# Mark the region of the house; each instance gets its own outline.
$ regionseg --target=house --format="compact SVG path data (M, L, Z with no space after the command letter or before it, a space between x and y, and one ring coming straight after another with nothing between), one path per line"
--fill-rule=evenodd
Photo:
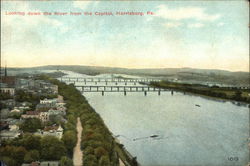
M37 119L41 118L39 116L39 112L37 111L27 111L25 115L24 113L21 117L24 119L31 118L39 118Z
M47 112L40 112L39 117L39 119L43 122L49 121L49 113Z
M55 103L47 103L45 104L37 104L36 107L36 111L47 111L52 108L56 108L56 107Z
M16 103L14 99L9 99L5 100L1 100L0 102L5 105L5 106L9 108L13 108L14 107Z
M16 83L16 77L14 76L8 76L6 75L2 77L1 78L0 82L3 83L4 83L11 87L15 87Z
M67 108L64 106L57 106L56 108L57 110L66 112Z
M3 139L13 139L19 137L19 135L21 135L20 131L14 131L6 130L2 130L0 133L0 138Z
M43 129L45 130L38 130L38 132L34 133L34 134L42 136L48 136L46 135L54 136L60 139L62 138L63 133L63 129L60 124L59 126L54 125L52 126L47 126Z
M64 103L64 101L63 96L59 95L58 95L57 99L58 103Z
M51 99L49 99L45 98L44 100L40 100L40 104L56 104L57 102L57 98Z
M10 96L14 96L15 94L15 88L11 87L2 87L1 85L0 90L1 93L9 94Z
M9 112L12 113L19 113L24 112L16 107L14 107L14 109Z
M11 124L13 125L9 125L9 130L12 131L18 131L19 130L19 126L15 124Z
M66 111L63 109L58 109L60 110L55 109L51 109L49 110L48 111L49 115L62 115L62 116L66 115Z

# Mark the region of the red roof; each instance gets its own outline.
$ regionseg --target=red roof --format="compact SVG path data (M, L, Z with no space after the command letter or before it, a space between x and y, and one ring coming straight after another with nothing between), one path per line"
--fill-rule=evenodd
M3 76L2 78L1 76L1 81L0 82L8 84L10 86L14 86L16 82L16 77L14 76Z
M44 129L44 131L56 130L60 127L58 126L46 126Z
M33 162L29 165L34 166L40 166L40 163L36 162Z

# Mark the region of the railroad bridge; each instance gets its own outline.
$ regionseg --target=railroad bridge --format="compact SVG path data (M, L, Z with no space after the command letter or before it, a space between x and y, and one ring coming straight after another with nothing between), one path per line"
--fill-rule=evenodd
M73 83L77 89L81 91L82 93L87 92L101 92L103 96L105 92L123 92L125 96L128 92L143 92L145 96L146 96L148 92L158 92L158 95L160 95L162 91L169 91L169 90L161 88L147 86L145 85L136 85L139 83L143 83L147 84L151 82L160 82L161 80L157 78L114 78L94 77L61 77L60 80L64 82L71 83ZM75 83L84 83L84 85L78 85ZM104 85L97 85L100 83L107 83ZM128 85L129 83L131 84L132 83L134 85ZM92 85L87 85L87 83L89 83ZM125 83L122 86L121 83ZM170 92L173 94L173 91Z
M74 86L83 93L86 92L101 92L103 96L105 92L123 92L125 96L127 93L128 92L144 92L145 97L147 94L147 92L158 92L158 95L160 95L162 91L168 91L170 90L160 88L145 86L101 86L85 85L83 86L77 85ZM172 93L173 95L173 92Z
M60 77L61 81L72 82L142 82L146 83L153 82L159 82L162 80L158 78L112 78L96 77Z

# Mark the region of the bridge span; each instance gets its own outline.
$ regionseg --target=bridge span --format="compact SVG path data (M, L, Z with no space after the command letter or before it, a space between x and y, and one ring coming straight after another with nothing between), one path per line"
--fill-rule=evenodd
M61 77L60 79L61 81L70 82L107 82L105 83L110 82L147 82L145 83L154 82L159 82L162 80L158 78L112 78L96 77Z
M86 92L101 92L103 96L105 92L123 92L125 96L127 93L128 92L144 92L145 97L147 94L147 92L158 92L158 95L160 95L162 91L168 91L170 90L160 88L145 86L104 86L98 85L100 86L86 85L83 86L77 85L74 86L83 93ZM173 91L170 92L173 94Z

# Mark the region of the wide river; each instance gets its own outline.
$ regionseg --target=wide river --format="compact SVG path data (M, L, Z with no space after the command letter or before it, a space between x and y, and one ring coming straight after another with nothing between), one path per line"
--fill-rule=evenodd
M249 108L246 106L238 106L228 101L219 101L193 95L187 95L176 91L172 96L171 92L167 91L158 96L158 92L149 92L145 97L143 92L127 92L126 96L121 92L106 92L103 97L100 92L86 92L83 94L94 109L99 113L110 130L120 141L132 155L137 157L138 162L143 166L209 166L245 166L248 162L249 151L248 147L249 139ZM70 72L65 72L69 75L63 77L91 77ZM110 75L102 75L94 77L110 77ZM151 135L159 136L152 139ZM78 85L85 85L82 83L75 83Z

